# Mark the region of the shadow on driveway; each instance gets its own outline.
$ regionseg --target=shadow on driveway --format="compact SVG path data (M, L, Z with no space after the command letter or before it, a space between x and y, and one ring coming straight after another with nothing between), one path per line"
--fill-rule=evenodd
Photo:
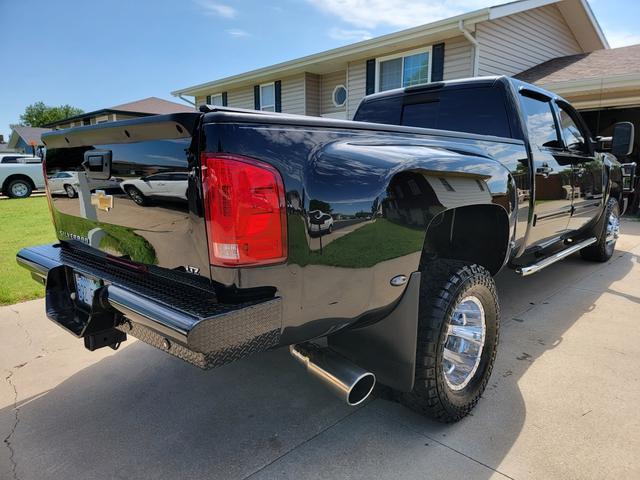
M75 374L46 393L17 403L19 422L9 440L18 478L110 479L115 478L311 478L527 478L538 467L545 473L580 472L581 466L558 466L563 456L573 462L600 463L607 474L605 452L596 452L589 438L557 439L564 445L574 445L575 451L559 451L554 443L544 444L551 428L572 432L572 425L540 425L541 433L522 433L528 415L527 406L531 404L544 423L566 415L562 408L582 416L581 405L570 404L594 386L582 383L593 373L569 370L578 385L558 385L560 365L550 364L546 355L559 347L576 321L593 312L596 302L612 284L628 275L638 259L630 253L616 252L616 258L606 265L586 263L573 257L532 277L520 278L511 272L501 273L498 280L503 319L501 345L493 375L483 399L471 416L456 425L443 425L428 421L391 402L378 398L359 409L349 409L306 376L284 349L260 355L206 373L139 342ZM520 381L539 362L549 383L523 395ZM640 300L634 293L613 291L622 301L632 301L631 311L638 311ZM16 413L12 406L0 411L0 426L12 424ZM624 435L608 439L614 449ZM532 458L522 456L534 449L540 449ZM546 458L551 465L538 465L538 458ZM46 370L47 357L38 360ZM545 398L549 398L549 412L545 412ZM632 444L619 446L629 451Z

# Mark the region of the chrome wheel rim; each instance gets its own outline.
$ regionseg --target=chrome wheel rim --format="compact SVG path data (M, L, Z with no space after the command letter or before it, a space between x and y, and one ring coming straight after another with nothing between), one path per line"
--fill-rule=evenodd
M486 335L486 325L484 309L479 299L474 296L469 296L462 299L455 308L448 323L444 346L442 367L445 381L451 390L461 390L467 386L474 376L479 366L484 346Z
M14 196L19 197L23 197L27 195L28 193L28 188L26 184L22 183L14 183L11 188L11 191Z
M619 236L620 230L620 219L618 214L613 210L609 214L607 221L606 240L607 244L615 243Z
M65 188L67 195L69 198L73 198L75 195L75 191L73 187L71 186L70 186L65 187Z
M132 189L128 191L130 196L136 203L141 204L143 200L142 199L141 195L135 190Z

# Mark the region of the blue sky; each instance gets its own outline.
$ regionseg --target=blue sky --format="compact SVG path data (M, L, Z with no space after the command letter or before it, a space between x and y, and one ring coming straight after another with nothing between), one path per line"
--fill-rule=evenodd
M17 122L26 105L41 100L51 105L68 103L90 111L151 96L173 99L169 91L316 52L503 2L499 0L290 0L270 1L246 0L0 0L0 44L3 68L0 77L0 132L8 139L9 124ZM591 5L612 46L640 43L637 20L640 16L640 3L635 0L590 0Z

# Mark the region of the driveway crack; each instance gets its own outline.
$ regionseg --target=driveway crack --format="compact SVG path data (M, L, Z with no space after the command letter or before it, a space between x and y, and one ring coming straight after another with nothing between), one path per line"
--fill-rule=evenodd
M18 394L16 385L13 383L12 378L14 374L13 370L8 372L10 373L5 377L5 381L12 387L14 394L14 420L13 425L8 434L3 441L9 451L9 458L12 468L12 473L14 480L18 480L17 469L17 463L15 460L15 450L12 444L11 440L20 422L18 402Z

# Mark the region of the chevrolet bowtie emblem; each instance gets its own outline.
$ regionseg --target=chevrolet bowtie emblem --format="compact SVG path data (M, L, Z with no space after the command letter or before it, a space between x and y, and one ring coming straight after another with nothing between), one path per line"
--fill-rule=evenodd
M91 194L91 204L95 206L97 209L108 212L109 210L113 208L113 195L107 195L104 190L96 190L95 193Z

